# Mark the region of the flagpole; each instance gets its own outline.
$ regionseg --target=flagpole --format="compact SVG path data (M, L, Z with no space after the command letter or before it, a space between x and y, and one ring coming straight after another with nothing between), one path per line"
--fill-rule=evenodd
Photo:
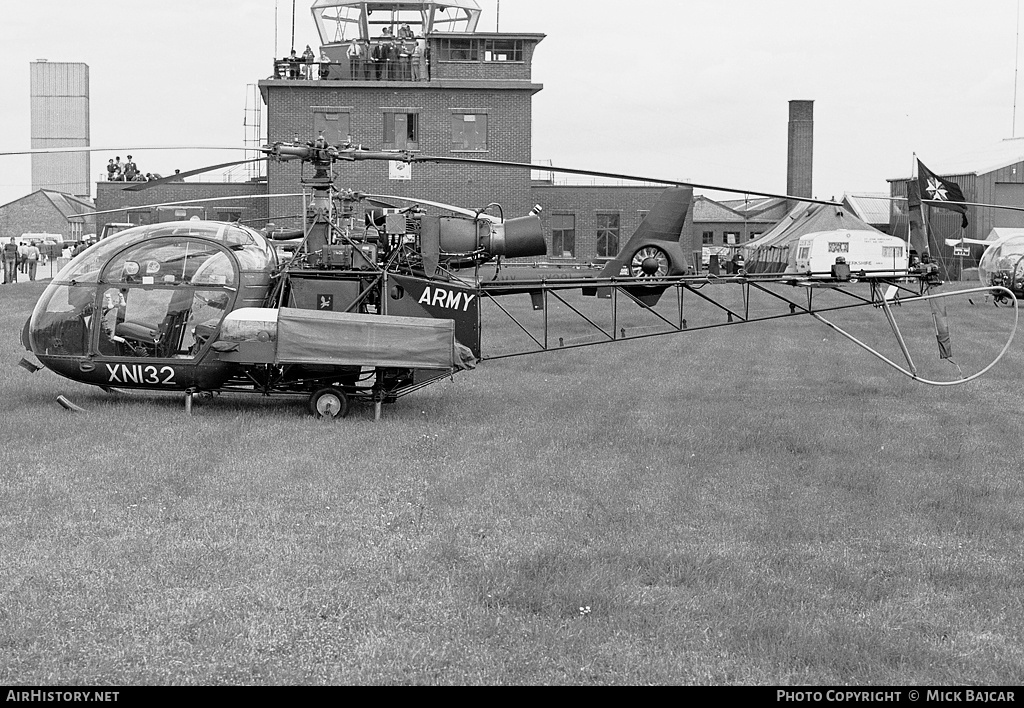
M911 181L917 181L917 161L916 152L912 152ZM908 254L912 247L911 233L912 223L909 208L908 209L908 234L907 238L908 250ZM908 185L908 208L909 206L909 183ZM922 211L922 220L923 218L923 208Z
M927 253L931 256L931 246L929 218L931 206L929 203L929 209L926 213L926 210L922 208L922 224L924 228L925 236L925 243L928 249ZM914 152L915 166L915 179L920 180L920 175L917 167L920 163ZM924 204L923 194L921 195L922 206Z

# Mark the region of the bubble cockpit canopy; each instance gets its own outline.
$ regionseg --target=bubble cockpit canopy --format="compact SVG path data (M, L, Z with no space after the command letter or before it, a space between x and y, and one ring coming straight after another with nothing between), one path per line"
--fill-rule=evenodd
M131 228L96 243L67 265L54 277L53 282L97 282L102 271L110 277L112 260L124 262L118 277L147 277L142 264L121 253L131 245L164 237L172 237L151 247L160 250L158 257L149 259L156 261L175 257L167 253L168 249L178 250L188 243L199 243L193 239L213 240L222 244L233 252L242 270L264 270L276 264L276 253L264 237L256 231L240 225L196 220L192 221L162 223ZM222 251L218 260L226 261ZM174 274L164 271L161 277ZM129 273L136 265L140 268L134 272ZM156 277L158 271L154 270L150 275Z
M1009 237L999 243L988 248L979 263L979 280L986 285L1001 285L1008 286L1012 281L1021 282L1024 278L1024 234Z
M209 341L202 333L215 331L238 297L262 297L278 260L274 248L261 234L241 225L197 220L152 224L128 229L97 243L75 258L56 275L39 300L27 327L27 345L41 360L85 357L161 358L195 362Z

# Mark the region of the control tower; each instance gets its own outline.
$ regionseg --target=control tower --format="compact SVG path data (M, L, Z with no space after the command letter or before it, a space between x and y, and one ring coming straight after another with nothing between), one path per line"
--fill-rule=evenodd
M274 59L272 75L258 84L267 109L267 141L313 140L321 131L329 144L339 145L348 141L372 150L406 150L421 154L530 163L532 159L532 96L544 88L531 80L532 55L544 34L478 32L481 10L476 0L405 0L386 2L343 0L314 0L310 10L321 40L312 61L288 57ZM358 162L340 166L337 186L372 193L422 198L473 207L499 202L511 213L526 213L533 205L529 170L490 166ZM293 162L271 163L267 173L270 193L293 193L300 179L300 166ZM284 202L271 204L270 213L289 213Z

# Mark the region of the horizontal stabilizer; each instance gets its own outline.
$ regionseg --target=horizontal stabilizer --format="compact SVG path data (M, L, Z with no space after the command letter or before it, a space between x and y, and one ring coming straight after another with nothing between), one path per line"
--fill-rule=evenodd
M994 241L986 241L975 239L962 238L964 239L945 239L945 243L947 246L954 247L966 244L988 246L993 245Z

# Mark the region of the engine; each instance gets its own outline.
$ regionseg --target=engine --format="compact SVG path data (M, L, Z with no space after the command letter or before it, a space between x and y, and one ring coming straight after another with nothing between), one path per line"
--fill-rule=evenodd
M406 211L383 209L368 209L365 215L367 244L376 242L378 253L391 253L402 245L420 253L426 261L433 259L449 268L465 268L485 263L496 257L519 258L546 255L546 247L540 218L534 214L500 222L485 218L427 215L420 211Z

